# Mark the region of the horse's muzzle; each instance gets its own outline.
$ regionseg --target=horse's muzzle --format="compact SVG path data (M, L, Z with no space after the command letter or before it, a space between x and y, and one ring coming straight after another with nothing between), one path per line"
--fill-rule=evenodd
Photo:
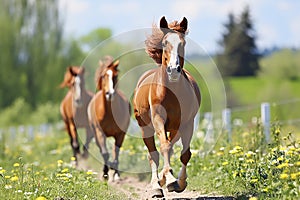
M113 101L114 97L114 93L112 93L106 92L105 95L107 101Z
M176 82L178 81L181 74L181 68L178 64L176 67L168 66L166 70L168 75L168 78L170 82Z

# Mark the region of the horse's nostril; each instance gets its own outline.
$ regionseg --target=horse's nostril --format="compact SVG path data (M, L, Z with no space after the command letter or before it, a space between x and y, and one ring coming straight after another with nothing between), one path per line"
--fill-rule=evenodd
M177 72L181 72L181 67L179 66L177 66Z
M109 95L109 92L104 93L107 95Z
M170 73L171 73L171 67L167 67L167 72Z

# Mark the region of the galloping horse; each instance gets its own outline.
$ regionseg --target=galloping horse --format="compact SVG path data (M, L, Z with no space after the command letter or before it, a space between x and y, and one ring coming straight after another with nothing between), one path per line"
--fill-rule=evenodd
M133 99L135 117L142 130L143 140L149 152L149 160L152 172L151 184L152 188L152 197L163 197L162 186L166 184L168 191L183 192L187 185L186 178L187 180L186 166L191 157L190 144L193 133L193 126L194 118L200 106L200 91L195 81L189 72L183 69L184 61L185 36L187 29L187 20L185 17L180 23L176 21L169 24L163 16L160 21L160 29L153 25L152 35L148 36L145 42L146 46L146 51L151 58L156 61L159 67L148 71L143 74L138 81ZM173 172L170 163L170 158L173 146L181 137L183 147L180 158L182 166L177 179L173 176ZM164 158L164 164L163 169L158 175L159 157L154 138L154 131L158 137L160 142L160 151Z
M83 157L86 158L88 157L88 147L90 142L94 135L94 133L89 123L87 113L87 107L89 103L92 98L93 94L85 89L84 74L85 69L83 67L71 66L67 68L65 73L63 82L60 85L61 88L68 87L69 91L68 92L62 101L60 107L60 112L64 121L66 129L70 137L70 141L73 152L73 156L74 156L76 160L77 165L77 155L80 154L80 147L78 139L77 128L86 128L86 142L84 146L84 150Z
M122 93L116 88L118 72L117 68L119 64L119 60L113 62L113 58L109 56L105 56L105 62L99 61L100 66L96 73L96 83L98 92L95 95L91 101L88 107L88 113L89 119L91 124L95 130L95 136L96 142L99 148L104 161L103 176L104 179L108 179L108 175L109 167L115 170L114 174L113 179L116 180L120 178L118 167L119 150L122 145L125 135L129 125L130 119L130 114L131 110L130 105L128 101ZM110 137L112 136L115 140L115 144L113 148L113 161L109 163L109 154L106 145L106 137Z

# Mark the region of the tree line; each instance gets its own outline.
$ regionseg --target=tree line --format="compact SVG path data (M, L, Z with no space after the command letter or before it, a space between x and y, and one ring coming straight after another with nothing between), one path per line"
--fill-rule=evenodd
M40 104L48 102L59 102L62 98L64 94L64 90L59 90L58 86L63 77L66 67L70 65L80 65L85 56L84 48L91 48L103 40L110 37L112 33L110 29L99 28L78 39L67 39L64 35L64 20L60 11L59 4L59 0L44 1L34 0L0 0L0 86L0 109L11 105L17 98L22 97L32 108L36 108ZM246 7L238 20L234 15L229 14L228 21L224 25L225 29L219 42L220 46L220 51L217 57L217 65L224 76L242 76L255 75L259 67L257 60L259 57L255 42L255 34L248 7Z

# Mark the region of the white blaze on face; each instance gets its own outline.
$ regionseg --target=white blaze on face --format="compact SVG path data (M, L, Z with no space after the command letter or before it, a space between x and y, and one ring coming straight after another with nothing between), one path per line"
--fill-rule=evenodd
M81 81L79 76L76 76L75 79L74 88L75 86L75 95L74 97L76 101L80 101L81 97L81 86L80 88Z
M179 35L175 33L172 33L165 39L172 45L172 49L170 53L170 59L168 64L167 62L167 66L171 67L171 69L175 69L179 66L179 62L178 47L181 42Z
M115 89L114 91L113 78L113 74L112 70L109 70L106 72L108 76L109 81L108 79L109 83L108 84L108 91L107 92L112 95L113 93L114 95Z

